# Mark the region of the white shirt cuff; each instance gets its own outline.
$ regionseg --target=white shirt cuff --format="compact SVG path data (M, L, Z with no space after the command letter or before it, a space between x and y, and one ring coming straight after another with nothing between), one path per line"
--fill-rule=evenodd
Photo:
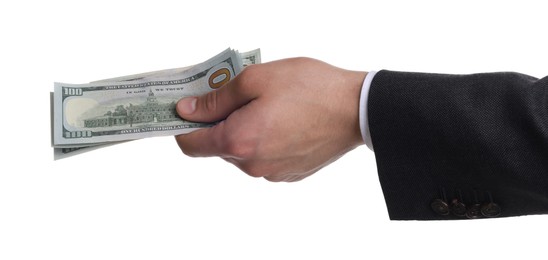
M369 127L368 116L368 112L367 108L369 92L372 81L377 71L372 71L367 74L364 80L361 91L360 97L359 118L360 128L363 140L369 149L373 151L373 147L370 134Z

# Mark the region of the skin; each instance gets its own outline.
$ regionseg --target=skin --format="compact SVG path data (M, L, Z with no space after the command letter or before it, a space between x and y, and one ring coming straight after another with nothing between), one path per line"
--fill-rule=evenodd
M218 156L233 164L250 176L261 177L274 182L284 181L291 182L304 179L356 147L363 144L359 124L359 98L362 84L367 72L352 71L341 69L320 61L308 58L290 58L246 67L240 74L221 88L199 97L182 98L177 104L177 111L180 116L188 120L200 122L213 122L221 120L219 124L207 129L201 129L188 134L176 136L176 140L183 153L193 157L203 157Z

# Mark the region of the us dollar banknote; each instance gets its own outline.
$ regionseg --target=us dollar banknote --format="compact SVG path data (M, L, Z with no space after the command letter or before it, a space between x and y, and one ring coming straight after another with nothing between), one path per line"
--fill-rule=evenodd
M175 109L176 102L182 97L200 95L222 86L240 72L243 67L261 62L260 49L241 53L229 49L205 62L194 66L144 73L98 81L87 84L78 85L59 83L55 83L55 92L52 98L52 118L54 159L60 159L131 140L155 136L174 135L188 132L212 125L186 121L177 116Z

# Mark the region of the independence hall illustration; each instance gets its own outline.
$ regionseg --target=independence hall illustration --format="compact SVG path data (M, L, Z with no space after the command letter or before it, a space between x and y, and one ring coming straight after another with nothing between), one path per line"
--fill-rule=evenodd
M84 126L89 128L98 127L106 127L124 125L128 125L133 126L133 124L155 122L163 122L181 120L181 119L177 114L175 108L175 102L167 103L159 103L151 90L145 103L140 105L131 105L124 107L123 105L119 105L112 111L108 111L105 115L91 118L84 120Z

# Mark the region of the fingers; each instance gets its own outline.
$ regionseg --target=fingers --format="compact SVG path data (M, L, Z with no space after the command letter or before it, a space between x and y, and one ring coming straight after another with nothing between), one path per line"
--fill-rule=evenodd
M257 144L256 138L258 135L252 126L248 126L245 121L246 116L241 113L251 109L249 105L233 113L225 120L221 121L212 127L202 129L186 134L176 136L176 140L183 153L190 156L197 157L204 157L217 156L223 158L229 157L243 160L251 158L256 154Z
M309 176L311 174L288 174L290 175L282 174L274 174L272 175L264 176L263 178L271 182L296 182L301 180Z
M197 156L201 157L214 156L219 156L228 162L234 165L250 176L255 177L262 177L267 180L273 182L297 182L307 177L316 171L316 169L306 172L301 172L285 173L279 169L279 163L265 162L250 160L248 152L236 152L242 148L233 148L239 146L232 146L220 143L218 138L219 134L223 131L225 126L224 121L219 124L211 128L199 130L188 134L176 136L177 143L183 152L190 156Z
M206 128L202 129L186 134L175 136L177 143L180 148L186 155L196 157L201 157L218 156L221 150L220 146L221 142L218 141L220 133L221 133L224 126L224 122L220 122L220 123L210 128Z
M196 97L190 97L181 99L177 104L176 109L179 115L186 120L198 122L214 122L224 119L234 111L256 98L258 93L254 79L256 72L250 72L249 67L224 86L217 90L212 91L204 95Z

